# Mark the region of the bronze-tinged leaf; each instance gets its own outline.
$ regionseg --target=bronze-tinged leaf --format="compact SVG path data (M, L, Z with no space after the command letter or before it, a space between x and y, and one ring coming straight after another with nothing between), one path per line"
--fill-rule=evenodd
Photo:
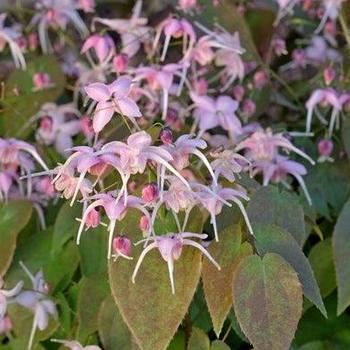
M5 84L5 95L2 102L3 106L3 110L1 114L1 120L5 135L10 136L23 138L32 131L36 124L28 125L29 119L36 113L44 103L53 102L60 96L64 88L65 82L65 76L62 74L59 63L56 57L51 55L46 55L37 57L28 62L26 70L14 70L9 76ZM32 78L34 74L39 72L48 73L55 86L39 91L33 91L33 83Z
M230 350L230 348L227 344L222 341L218 340L214 341L211 345L211 348L209 349L214 350Z
M341 314L350 304L350 261L349 257L350 247L350 229L349 225L350 219L350 199L345 205L342 210L335 226L333 236L333 251L335 264L338 295L337 315Z
M210 350L210 341L206 333L200 329L193 326L192 330L190 338L189 338L187 350Z
M285 191L281 192L276 187L270 186L262 187L256 191L254 193L247 207L247 212L254 229L254 224L272 224L281 227L289 232L302 247L307 237L306 235L303 209L295 195Z
M309 262L298 243L290 233L274 225L268 225L260 224L255 226L254 231L256 240L255 244L256 248L260 255L263 255L267 253L275 253L281 255L295 270L298 274L301 283L303 287L304 294L311 302L315 304L325 317L327 317L327 312L324 305L317 282Z
M116 305L114 301L112 296L110 294L103 302L100 308L98 316L98 329L99 335L103 345L103 350L112 350L116 349L121 350L128 350L132 349L134 350L139 349L132 337L131 333L128 328L124 322Z
M256 255L246 257L238 267L233 286L233 295L236 315L242 329L246 336L256 349L263 350L288 350L294 336L302 311L302 289L296 273L290 265L278 254L268 253L262 259Z
M323 298L331 294L336 287L335 266L334 266L332 246L332 242L331 238L327 238L313 246L308 256L311 266L313 270L320 289L321 294Z
M132 283L131 278L137 260L143 248L141 244L133 248L132 253L134 260L119 259L115 262L109 261L109 278L113 296L123 318L142 349L147 350L163 350L168 346L186 313L192 299L199 280L201 268L201 252L188 246L184 247L180 258L174 263L175 295L172 295L169 280L167 264L162 258L158 250L151 251L144 259L134 284ZM138 227L139 216L131 211L124 220L126 227L125 233L135 242L142 238ZM188 231L201 232L202 228L202 217L200 211L194 210L189 222Z
M242 257L241 254L241 240L242 234L240 224L230 226L219 232L220 242L212 242L208 249L209 252L221 267L220 271L209 261L203 260L202 277L203 285L205 297L216 335L219 337L223 324L233 304L232 295L232 283L234 271ZM247 252L242 250L242 254L247 254Z
M105 275L101 275L82 279L82 283L79 294L78 299L78 327L76 337L76 339L83 343L87 341L89 336L94 333L98 330L98 316L100 308L102 303L109 294L108 282Z
M16 247L17 236L24 227L28 222L31 216L32 212L32 207L31 203L24 201L10 201L7 203L0 203L0 273L0 277L4 276L10 265L15 251Z

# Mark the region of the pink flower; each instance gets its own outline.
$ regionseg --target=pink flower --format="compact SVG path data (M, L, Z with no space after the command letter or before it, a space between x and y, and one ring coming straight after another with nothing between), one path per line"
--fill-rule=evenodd
M303 152L297 148L286 138L280 133L274 135L270 129L265 130L267 131L256 131L249 137L238 144L235 151L246 150L246 157L250 160L254 161L261 160L273 160L278 154L278 149L281 148L287 151L292 151L309 161L312 165L316 163L307 155Z
M100 63L106 61L108 62L112 57L115 53L115 46L113 41L111 37L107 34L103 35L94 34L87 38L81 50L81 53L86 53L88 50L92 49L97 57Z
M160 39L161 33L164 32L165 36L165 41L163 46L163 50L161 56L160 61L164 61L169 47L170 41L172 37L178 39L182 37L183 39L183 55L186 56L192 49L196 41L196 35L194 30L191 24L185 19L178 19L170 17L166 19L158 26L156 36L153 45L153 50L156 50Z
M197 6L197 0L179 0L178 3L179 6L182 11L187 12L188 12Z
M230 201L234 202L239 208L243 216L250 234L254 235L248 216L244 207L241 201L243 199L249 202L249 198L247 195L245 190L241 187L237 185L237 189L229 188L224 188L219 185L208 188L202 185L197 185L198 189L196 192L203 207L209 212L211 219L210 221L213 226L216 241L220 240L219 239L217 229L216 216L220 214L222 210L224 204L231 206Z
M212 257L205 249L202 245L191 239L192 238L204 239L208 236L204 234L200 234L189 232L182 232L175 234L171 233L164 236L158 236L149 238L154 242L146 247L141 254L137 263L134 270L132 277L132 282L135 283L135 279L142 262L147 254L149 252L153 249L157 248L159 251L162 257L168 264L169 276L171 287L172 293L175 294L174 271L174 260L178 260L180 257L184 246L187 245L194 247L198 249L220 270L220 267L217 263Z
M135 74L135 79L138 80L146 79L151 90L162 90L163 94L163 108L162 119L165 120L168 108L169 91L173 83L174 77L176 73L180 74L179 71L183 66L179 64L169 64L158 68L152 67L141 67L136 69Z
M207 65L211 63L215 57L215 53L212 47L212 40L210 36L203 36L197 41L194 48L193 47L192 55L193 59L201 65L203 66Z
M333 132L335 125L339 123L339 118L340 112L342 108L342 104L340 99L336 91L330 88L324 89L318 89L313 92L310 97L306 103L307 112L306 127L306 133L310 133L311 131L312 116L317 105L328 106L332 106L332 111L329 124L329 136L331 136ZM325 120L320 113L316 113L323 123L327 123Z
M141 117L141 112L136 104L129 96L131 88L131 79L125 76L119 78L109 85L101 83L93 83L88 85L85 89L87 95L97 103L96 109L93 118L93 128L96 133L100 132L103 128L111 119L114 113L116 112L127 117L136 125L135 117Z
M199 127L199 135L202 135L204 131L211 129L219 125L224 129L228 131L233 137L242 134L242 125L235 113L238 108L238 102L227 96L220 96L216 99L208 96L198 96L192 93L189 93L196 107L194 113L194 117L198 123Z
M163 144L166 145L171 145L173 142L173 135L171 129L168 127L164 127L160 132L159 137Z
M43 51L45 54L53 50L49 39L48 30L51 27L60 27L63 31L66 30L67 25L70 21L83 39L88 34L88 30L85 24L78 14L78 4L72 1L50 0L41 0L36 2L36 12L31 21L30 26L38 25L38 31L40 44Z
M108 218L110 222L108 228L109 233L108 248L108 254L107 256L110 260L112 253L112 243L115 226L117 221L121 221L125 216L130 208L134 208L139 210L145 215L149 217L148 211L144 208L142 200L134 196L129 195L126 200L127 201L119 200L118 192L109 192L105 193L97 194L86 199L94 200L86 209L83 214L78 232L77 239L77 244L80 244L80 240L82 232L91 211L98 207L102 207L105 211Z
M286 48L286 44L285 40L284 40L280 38L276 38L272 40L271 44L273 48L276 55L278 56L287 55L288 53L287 49Z
M130 19L114 19L94 18L94 22L98 22L103 24L118 32L121 36L122 42L122 53L127 54L130 58L134 56L138 51L140 49L141 43L146 43L150 42L150 38L151 28L146 25L148 21L147 18L140 17L142 5L142 0L137 0L132 11L132 15Z
M114 238L112 243L113 249L114 254L112 256L115 260L120 256L126 259L131 260L134 258L130 257L131 247L131 242L129 238L125 236L118 236Z
M88 141L91 141L93 138L95 134L92 124L92 119L85 115L83 115L80 119L80 127L82 132Z
M0 16L0 52L4 50L6 43L8 44L11 52L12 57L17 68L22 68L24 71L26 68L26 63L22 52L17 42L21 35L20 31L15 26L11 27L5 27L5 20L7 15L3 12Z
M338 17L339 10L340 12L341 4L346 0L323 0L324 9L324 13L320 23L315 32L318 33L323 29L328 19L329 19L333 21Z
M34 276L27 268L22 262L19 263L31 281L33 290L30 291L28 290L21 292L16 298L16 302L21 305L31 310L34 314L33 324L29 339L28 345L28 349L31 349L33 342L35 333L37 329L43 331L48 327L49 317L51 316L57 320L57 311L55 303L48 298L48 292L49 288L48 285L44 279L43 272L44 271L40 270Z
M332 83L336 76L336 72L335 72L334 68L330 67L328 67L324 69L323 74L325 84L328 86Z

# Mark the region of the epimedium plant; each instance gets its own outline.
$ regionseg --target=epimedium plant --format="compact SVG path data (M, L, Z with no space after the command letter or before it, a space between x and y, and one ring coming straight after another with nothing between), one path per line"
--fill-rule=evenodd
M198 1L194 0L100 3L93 0L39 0L28 6L6 6L0 17L1 84L0 163L0 342L3 349L71 349L75 350L154 349L253 349L265 350L349 349L350 271L348 229L350 181L349 156L349 5L343 0L301 1Z

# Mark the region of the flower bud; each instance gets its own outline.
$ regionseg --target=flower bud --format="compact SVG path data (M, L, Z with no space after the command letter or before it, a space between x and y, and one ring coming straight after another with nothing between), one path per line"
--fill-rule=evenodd
M116 256L130 257L131 247L131 242L129 238L123 235L124 236L118 236L114 238L112 244L113 250Z
M145 185L142 190L142 199L147 203L154 202L158 196L159 192L158 187L156 183L150 183L146 185Z
M324 157L329 157L331 154L333 150L333 144L332 140L328 139L324 139L320 141L319 140L318 146L317 144L318 150L320 155Z
M88 115L83 115L80 119L80 125L82 132L87 139L90 140L92 139L95 133L94 132L92 123L92 119L87 116Z
M142 215L144 216L141 216L139 223L139 227L142 232L145 233L149 230L150 226L150 222L148 217L146 215Z
M93 208L94 209L90 210L87 216L86 223L86 229L90 228L90 227L94 228L98 226L100 224L101 220L99 211Z
M336 74L335 70L331 67L328 67L324 69L323 74L325 84L328 86L331 84L334 79L336 75Z
M264 71L260 70L255 73L253 78L254 82L255 88L260 89L264 87L267 84L268 80L267 74Z
M125 72L128 67L129 59L128 55L124 53L122 53L120 54L115 56L113 60L113 67L116 73L120 74Z
M237 85L233 87L233 91L232 92L235 99L240 102L242 101L245 93L245 88L241 85Z
M10 332L12 329L12 322L9 316L7 315L2 318L0 318L0 334L4 334Z
M38 46L38 37L36 33L30 33L28 36L27 41L28 39L28 46L30 51L35 51Z
M256 106L255 102L250 99L245 99L243 103L242 111L244 115L245 116L249 118L250 117L254 115L256 111Z
M50 76L46 73L40 72L39 73L35 73L32 78L33 84L36 91L42 90L50 86L51 84L51 80Z
M164 145L169 145L173 143L173 135L171 129L167 127L164 127L160 132L160 136L159 134L160 139Z

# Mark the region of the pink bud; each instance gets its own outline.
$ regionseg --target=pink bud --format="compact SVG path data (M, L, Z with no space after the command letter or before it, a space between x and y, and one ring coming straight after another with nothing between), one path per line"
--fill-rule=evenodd
M53 125L53 122L51 117L49 116L45 116L41 118L39 122L39 127L43 132L47 133L51 133Z
M30 51L35 51L38 46L38 37L36 33L30 33L28 36L28 46Z
M295 64L299 67L301 67L305 66L306 62L306 56L305 52L301 49L294 49L292 53L292 59Z
M255 102L250 99L245 99L243 103L243 106L242 110L243 114L247 117L250 117L255 114L256 110L256 106Z
M324 139L320 141L319 140L318 146L318 150L321 156L325 157L329 157L331 154L333 150L333 142L329 139Z
M181 129L181 119L179 118L179 114L178 110L175 109L170 107L171 108L168 108L165 120L167 124L167 125L171 126L172 129L180 131L179 128Z
M114 253L118 256L119 255L128 257L130 256L131 248L131 242L129 238L125 236L118 236L113 239L112 245Z
M24 51L27 49L27 39L24 37L22 36L17 39L16 38L16 42L21 50Z
M260 70L255 73L253 79L255 87L255 88L260 89L262 88L267 84L268 80L267 74L264 71Z
M92 119L85 115L83 115L80 119L80 126L83 133L85 137L89 140L91 140L95 134L93 128Z
M196 94L201 95L206 95L207 93L208 88L208 84L207 80L203 78L199 78L193 82L193 87Z
M4 334L9 332L11 331L13 326L12 327L12 322L9 316L7 315L2 318L0 318L0 334Z
M146 215L142 215L139 222L139 226L140 230L144 233L148 231L150 227L150 223L149 219Z
M324 29L324 34L329 36L331 37L335 37L337 33L337 30L336 23L332 21L329 21L325 24Z
M173 142L173 135L171 129L168 127L164 127L160 132L160 136L159 134L160 140L161 140L163 144L167 145L171 145Z
M179 6L181 9L182 10L186 12L196 7L197 5L197 0L179 0Z
M39 72L40 73L35 73L32 78L33 84L35 88L36 91L42 90L50 86L51 84L51 79L49 75L47 73Z
M37 187L39 191L45 194L49 197L53 197L55 193L55 189L53 183L52 185L52 180L49 176L45 176L41 178L40 178L38 182Z
M129 62L129 58L127 54L123 53L122 54L116 55L113 60L113 67L116 73L120 74L125 72L128 67Z
M158 187L156 183L150 183L146 185L145 185L142 190L142 199L147 203L154 202L158 196L159 192Z
M79 9L83 10L86 14L87 13L91 12L90 13L95 11L95 5L96 7L95 0L78 0L78 5Z
M336 75L336 74L335 70L331 67L328 67L324 69L323 74L325 84L328 86L331 84L334 79Z
M100 212L93 208L88 214L87 216L86 223L86 227L87 229L91 227L93 228L97 227L100 223L101 222L100 217Z
M237 85L233 87L233 92L232 92L235 99L240 102L242 101L245 93L245 88L241 85Z

